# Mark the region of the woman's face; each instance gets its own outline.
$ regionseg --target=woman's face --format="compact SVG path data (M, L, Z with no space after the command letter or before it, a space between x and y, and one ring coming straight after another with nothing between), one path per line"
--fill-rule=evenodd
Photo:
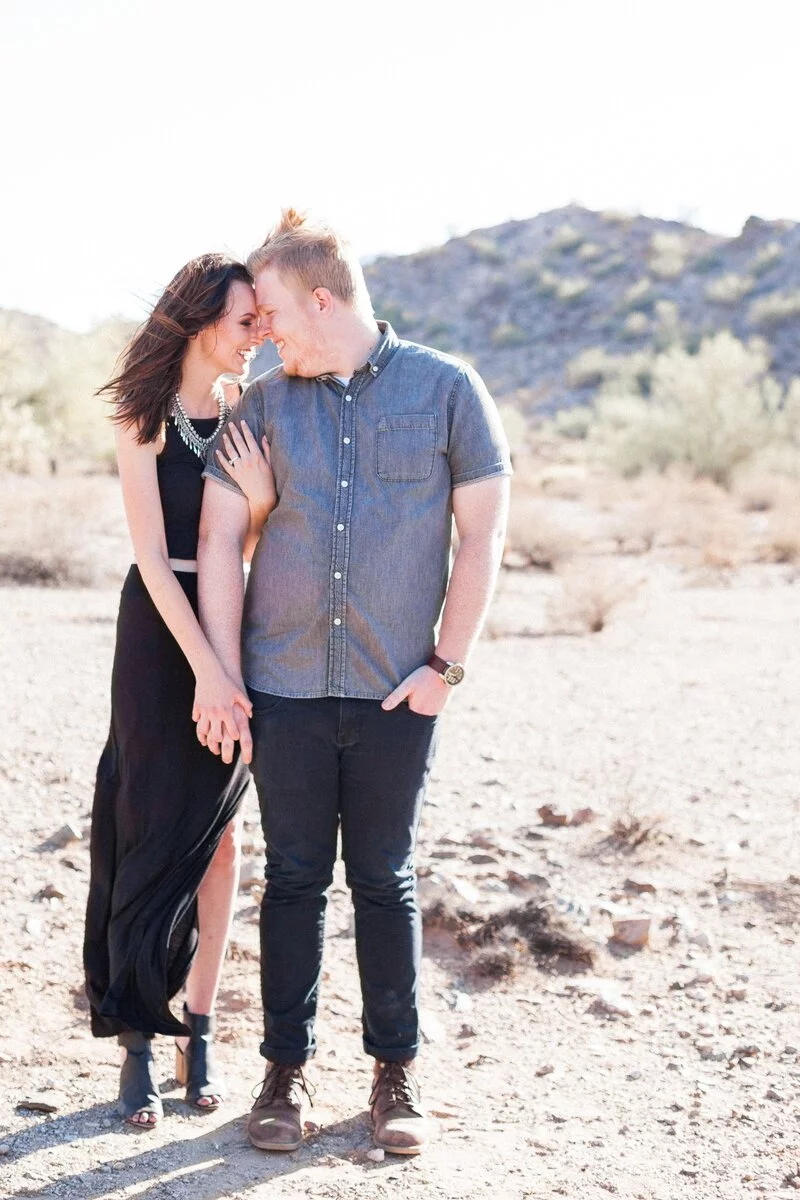
M249 284L238 280L233 282L229 290L227 311L216 324L201 331L198 337L203 354L212 362L217 375L226 374L243 375L254 352L264 339L260 331L253 289Z

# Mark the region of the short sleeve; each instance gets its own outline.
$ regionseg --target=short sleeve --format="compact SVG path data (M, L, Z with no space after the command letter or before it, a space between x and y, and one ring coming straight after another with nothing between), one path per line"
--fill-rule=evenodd
M224 454L222 437L232 422L238 424L244 419L259 446L264 432L263 388L259 380L255 380L244 392L241 400L234 410L230 420L220 431L208 452L202 478L212 479L239 495L243 495L240 487L220 466L216 457L216 450L220 448Z
M458 375L448 403L448 458L453 488L495 476L511 475L512 471L508 442L495 404L480 376L469 365L464 365Z

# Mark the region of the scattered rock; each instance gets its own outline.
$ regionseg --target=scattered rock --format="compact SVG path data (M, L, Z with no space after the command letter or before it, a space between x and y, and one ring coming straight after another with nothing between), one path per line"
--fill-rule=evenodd
M62 849L73 843L83 841L83 836L81 830L71 823L67 823L47 839L48 845L56 849Z
M532 872L522 873L510 869L505 876L506 883L513 889L522 891L533 892L549 890L552 885L548 878L540 874Z
M16 1106L17 1110L22 1110L48 1114L52 1114L58 1112L58 1106L51 1103L40 1100L33 1099L19 1101Z
M684 995L691 1000L701 1003L706 1002L709 997L707 991L700 987L686 987L684 990Z
M549 827L563 827L568 825L572 814L567 810L557 810L551 803L538 808L538 814L543 824Z
M773 1086L770 1086L765 1094L765 1098L777 1102L784 1102L785 1096Z
M537 1069L535 1073L537 1077L543 1077L552 1073L555 1071L555 1066L548 1064L542 1066Z
M635 949L641 949L648 945L651 922L650 917L634 917L632 918L619 918L613 921L613 934L611 940L619 945Z
M499 858L492 854L484 852L468 855L467 861L475 865L495 865L501 862Z
M624 881L623 887L625 891L633 893L637 895L644 894L656 895L656 888L652 883L645 881L637 881L631 878L629 878Z
M473 1005L472 999L468 994L453 988L451 995L451 1008L456 1012L463 1013L472 1011Z
M315 1122L310 1120L304 1120L304 1129L308 1134L313 1135L320 1132L321 1126Z
M568 808L558 808L550 803L538 808L537 812L544 826L553 827L578 826L591 822L596 817L596 812L590 807L585 807L574 811Z
M49 883L37 893L35 898L38 900L53 899L63 900L66 895L51 883Z
M477 1036L476 1031L472 1025L464 1023L456 1036L459 1038L465 1039Z
M626 1076L626 1080L631 1081L635 1081L640 1080L643 1076L643 1072L639 1070L635 1070L630 1072Z
M747 988L742 986L728 989L726 993L726 999L730 1001L745 1001L747 997Z

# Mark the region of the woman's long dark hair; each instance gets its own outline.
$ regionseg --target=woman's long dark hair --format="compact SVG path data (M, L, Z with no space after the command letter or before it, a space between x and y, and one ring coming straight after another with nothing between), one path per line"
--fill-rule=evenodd
M215 253L202 255L188 262L169 283L144 324L137 330L122 356L120 371L96 393L109 396L116 409L111 419L127 428L134 425L138 427L136 440L141 445L154 441L168 417L175 394L179 386L183 359L190 339L203 329L217 323L228 311L230 286L237 281L252 283L244 265L224 255Z

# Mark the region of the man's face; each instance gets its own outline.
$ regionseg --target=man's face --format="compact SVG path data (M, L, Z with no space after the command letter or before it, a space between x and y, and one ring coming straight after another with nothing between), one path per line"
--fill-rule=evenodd
M275 345L286 373L311 378L326 371L325 356L319 306L313 292L306 291L290 277L282 277L274 268L268 267L258 273L255 282L255 290L260 332Z

